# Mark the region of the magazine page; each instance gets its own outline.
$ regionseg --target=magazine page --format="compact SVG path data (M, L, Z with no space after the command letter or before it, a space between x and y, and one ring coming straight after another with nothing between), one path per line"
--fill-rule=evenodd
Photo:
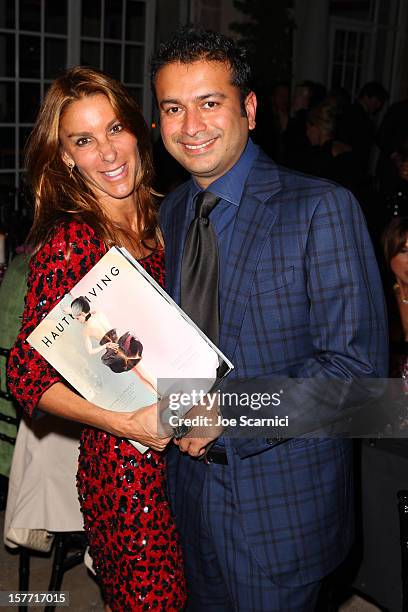
M143 269L143 274L118 248L113 247L99 261L54 308L28 337L29 343L85 398L104 408L117 411L132 411L155 402L169 391L168 384L182 389L184 380L205 379L209 388L216 379L218 365L223 357L194 325L190 324L172 301ZM147 449L138 443L133 444L142 452ZM227 360L229 370L233 365Z
M212 348L218 355L218 377L224 378L234 367L232 363L220 350L199 328L195 323L163 289L148 273L134 257L123 247L116 247L128 260L148 281L177 312L193 327Z

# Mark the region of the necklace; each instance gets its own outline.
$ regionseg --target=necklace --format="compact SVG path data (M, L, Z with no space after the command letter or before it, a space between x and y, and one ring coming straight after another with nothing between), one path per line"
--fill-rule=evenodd
M408 299L404 297L404 295L401 286L397 283L396 282L393 286L394 291L396 291L396 293L399 289L399 293L401 301L404 304L408 304Z

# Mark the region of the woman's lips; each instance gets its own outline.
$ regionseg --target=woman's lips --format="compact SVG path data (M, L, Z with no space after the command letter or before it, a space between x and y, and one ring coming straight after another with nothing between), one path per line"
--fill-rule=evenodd
M122 178L127 172L127 163L125 163L113 170L100 172L109 180L117 180L118 178Z

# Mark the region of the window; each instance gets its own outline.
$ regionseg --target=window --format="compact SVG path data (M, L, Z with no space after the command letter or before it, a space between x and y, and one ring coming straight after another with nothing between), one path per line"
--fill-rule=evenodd
M59 0L58 4L51 0L3 0L0 6L0 188L2 193L15 190L20 186L23 172L22 151L35 119L44 90L51 81L67 65L67 0Z
M368 43L368 33L357 30L352 30L336 29L334 35L334 46L331 77L329 82L332 89L342 87L346 89L351 95L353 99L362 85L363 75L367 57Z
M398 23L401 4L401 0L331 0L330 5L331 37L329 71L329 87L345 87L354 98L363 84L368 81L375 80L381 82L388 90L392 91L394 75L394 61L398 37L398 32L402 25Z
M82 3L81 28L81 53L80 60L81 64L100 68L125 84L128 89L135 97L141 106L143 106L144 76L147 66L145 38L146 38L146 16L147 6L144 0L95 0Z

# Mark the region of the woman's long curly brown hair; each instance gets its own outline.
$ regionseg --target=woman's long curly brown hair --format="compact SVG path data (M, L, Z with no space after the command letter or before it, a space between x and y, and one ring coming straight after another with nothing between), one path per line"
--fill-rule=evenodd
M68 70L53 82L47 92L26 148L25 164L34 199L34 219L28 242L37 250L49 240L55 225L73 218L92 227L98 237L108 246L115 244L123 244L124 237L133 244L153 245L161 241L157 223L157 211L152 189L153 171L150 140L147 125L137 104L120 83L101 72L91 68L78 66ZM102 94L106 96L111 104L117 117L124 127L136 137L140 162L135 182L135 207L137 227L134 237L114 223L103 210L93 193L76 167L70 177L70 170L62 160L59 133L60 124L63 114L71 103L84 97Z

